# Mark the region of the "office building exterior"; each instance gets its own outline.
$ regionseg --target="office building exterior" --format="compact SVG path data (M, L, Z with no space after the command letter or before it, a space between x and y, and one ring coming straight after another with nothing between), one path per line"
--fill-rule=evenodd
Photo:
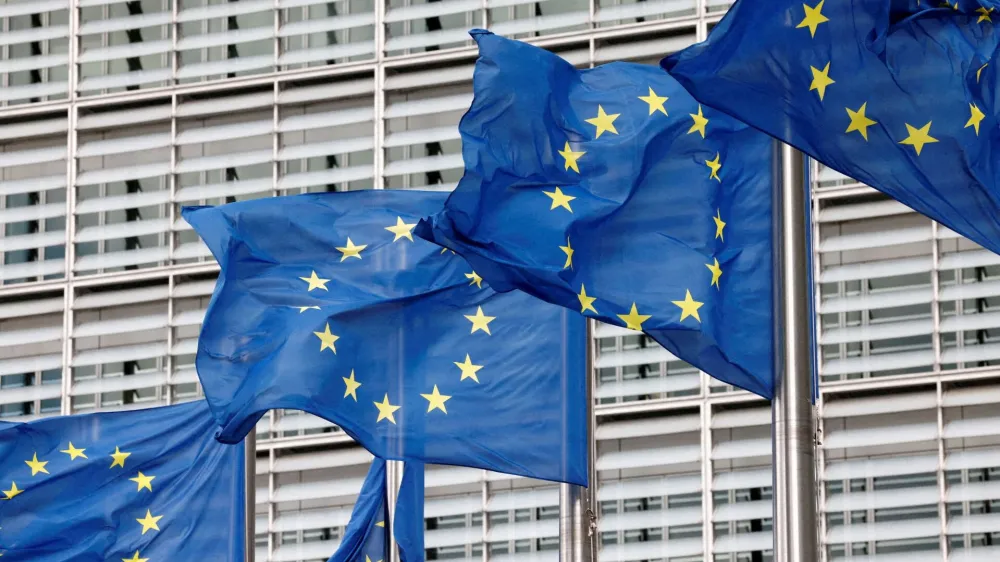
M463 169L457 123L470 101L474 49L465 32L476 26L537 43L584 67L624 59L650 63L703 37L729 6L720 0L440 0L138 0L0 1L0 420L22 421L44 416L171 404L201 397L193 366L198 332L219 268L180 215L181 207L308 192L376 188L449 190ZM994 561L1000 557L1000 311L1000 258L859 184L814 164L812 203L820 400L818 461L823 560ZM757 562L771 559L770 411L765 401L716 383L637 333L602 325L595 330L598 494L602 562ZM328 422L293 412L274 412L258 426L256 558L258 562L324 561L338 545L370 457ZM430 467L427 478L427 558L485 562L551 562L557 558L558 488L548 483L455 467Z

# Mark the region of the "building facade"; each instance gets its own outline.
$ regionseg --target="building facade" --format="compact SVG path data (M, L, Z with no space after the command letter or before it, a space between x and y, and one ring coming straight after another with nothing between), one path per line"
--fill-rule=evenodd
M580 67L622 59L650 63L703 37L729 6L725 0L0 0L0 420L23 421L42 416L170 404L201 397L194 368L197 335L219 268L179 213L181 207L308 192L374 188L451 190L463 166L457 124L470 99L474 50L466 31L476 26L547 47ZM814 164L812 203L820 394L818 464L823 561L992 562L1000 559L1000 298L1000 258L854 181ZM601 562L762 562L770 559L771 531L769 404L709 379L641 335L615 326L599 326L594 332ZM273 412L258 425L256 545L258 562L322 562L338 545L370 457L328 422L293 412ZM469 469L430 466L427 477L426 557L481 562L553 562L558 554L558 488L551 484Z

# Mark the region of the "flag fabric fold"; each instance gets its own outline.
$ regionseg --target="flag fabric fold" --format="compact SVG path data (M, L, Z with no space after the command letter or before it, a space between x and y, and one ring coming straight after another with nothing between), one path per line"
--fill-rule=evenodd
M994 2L958 1L947 3L888 0L799 1L778 0L765 3L739 0L704 42L664 58L661 65L703 103L719 109L802 150L830 168L869 185L993 251L1000 252L1000 160L995 156L1000 148L995 62L1000 16Z
M196 359L197 371L225 442L239 441L269 408L303 409L337 424L376 456L387 459L468 466L550 480L586 484L585 387L585 323L579 316L519 293L496 294L462 258L411 234L419 219L441 209L446 193L380 190L294 196L237 203L213 208L184 208L183 216L203 238L222 267L203 325Z
M389 521L388 512L386 469L386 461L375 456L363 484L343 537L336 551L328 562L383 562L388 560L388 536L386 532L386 522Z
M56 417L0 427L0 553L4 562L108 561L209 560L224 562L244 562L244 445L223 445L214 439L214 420L204 400L177 405L141 410Z
M473 78L474 101L460 124L466 173L442 210L417 226L416 234L458 251L490 285L501 291L517 289L609 324L645 332L673 354L717 378L770 399L773 393L773 360L771 172L772 141L760 132L694 101L675 80L655 66L617 62L582 71L546 50L477 30L472 32L480 51Z
M398 497L395 508L395 516L393 524L393 535L399 547L401 562L423 562L425 549L424 534L425 466L420 462L406 462L404 466Z

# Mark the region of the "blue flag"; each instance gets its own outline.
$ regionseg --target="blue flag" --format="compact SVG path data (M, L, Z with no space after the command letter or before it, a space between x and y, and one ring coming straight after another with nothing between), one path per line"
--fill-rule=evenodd
M179 405L141 410L49 418L0 429L0 474L3 478L0 506L0 553L4 562L126 561L197 560L236 562L244 561L244 470L243 445L224 445L213 439L214 421L204 400Z
M384 562L388 560L388 536L386 532L386 522L389 521L388 510L386 471L386 460L375 457L364 481L343 538L337 550L328 562Z
M425 557L424 529L425 471L423 463L409 462L405 464L399 492L395 508L395 517L393 523L393 534L399 547L401 562L423 562Z
M375 455L387 459L468 466L550 480L586 483L585 323L576 315L518 293L496 294L459 256L411 235L419 219L440 209L447 194L410 191L362 191L331 194L315 194L244 202L213 208L184 209L184 216L206 242L223 268L202 328L196 362L199 376L226 443L240 440L269 408L302 409L334 422Z
M939 2L879 0L776 0L765 2L739 0L705 41L664 59L661 64L699 100L744 121L804 151L831 168L864 182L995 252L1000 252L1000 171L995 150L1000 150L1000 130L997 126L996 63L989 63L997 46L1000 11L964 0L938 8Z
M466 172L443 211L418 227L417 234L460 252L486 281L501 292L516 288L607 323L643 331L680 358L719 379L768 398L773 395L772 346L771 142L765 135L696 103L676 82L655 66L615 63L580 71L551 52L482 31L472 32L481 52L474 73L474 101L460 125Z

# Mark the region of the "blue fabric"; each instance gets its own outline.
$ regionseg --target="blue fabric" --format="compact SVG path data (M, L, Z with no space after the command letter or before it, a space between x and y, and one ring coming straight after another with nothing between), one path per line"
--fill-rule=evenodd
M0 429L0 490L0 540L2 561L61 562L106 562L110 560L204 560L236 562L244 561L244 471L243 445L223 445L213 438L214 421L204 400L180 405L125 412L102 413L50 418Z
M937 8L938 2L871 0L808 1L794 0L753 1L739 0L704 42L663 59L662 65L701 101L786 141L834 169L869 185L996 252L1000 252L1000 198L998 192L1000 130L997 126L996 62L987 64L997 47L1000 16L993 3L951 2L959 8ZM926 143L924 133L937 141Z
M302 409L334 422L375 455L387 459L468 466L551 480L586 483L585 388L585 324L579 316L518 293L498 294L480 281L463 259L408 233L420 218L441 209L445 193L380 190L294 196L237 203L213 208L184 208L183 215L205 241L223 268L201 332L195 365L221 430L220 441L239 441L269 408Z
M481 31L472 32L481 53L474 72L474 101L460 125L466 173L442 211L417 228L418 234L460 252L497 291L520 290L610 324L638 327L674 354L719 379L770 399L773 393L772 306L771 141L766 136L709 108L701 108L677 83L657 67L619 62L581 71L546 50ZM713 267L722 271L715 285Z
M395 518L393 526L393 533L400 551L401 562L423 562L425 557L424 534L424 503L425 493L424 464L409 461L405 465L395 509Z
M363 484L343 537L337 550L328 562L383 562L388 560L388 536L386 532L386 522L389 521L388 514L386 470L386 461L375 456Z

